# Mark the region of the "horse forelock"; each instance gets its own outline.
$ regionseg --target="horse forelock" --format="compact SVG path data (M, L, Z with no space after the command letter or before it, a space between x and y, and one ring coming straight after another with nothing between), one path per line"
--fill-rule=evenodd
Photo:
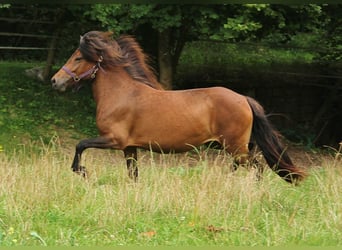
M131 77L136 80L153 88L160 89L161 87L158 82L154 70L148 65L149 58L142 50L140 46L132 36L121 36L115 41L112 36L114 34L110 32L91 31L80 37L80 44L79 48L82 55L86 60L93 62L97 62L102 55L103 60L101 63L101 67L107 68L113 66L122 66Z
M87 61L97 62L101 56L103 59L101 66L104 67L122 65L124 64L120 47L117 43L112 37L112 33L110 32L91 31L87 33L82 37L81 35L79 48L82 55Z

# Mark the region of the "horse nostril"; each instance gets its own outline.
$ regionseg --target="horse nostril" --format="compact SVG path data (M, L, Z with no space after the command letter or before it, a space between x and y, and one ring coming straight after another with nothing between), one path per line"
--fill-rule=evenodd
M57 83L55 78L51 78L52 88L57 89Z

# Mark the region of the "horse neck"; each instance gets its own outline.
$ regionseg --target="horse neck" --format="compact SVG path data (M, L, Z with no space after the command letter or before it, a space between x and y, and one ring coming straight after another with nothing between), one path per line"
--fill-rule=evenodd
M109 99L113 101L114 100L126 99L128 95L134 91L136 87L132 78L127 74L123 68L117 66L117 68L105 70L106 71L98 70L95 81L93 84L93 91L94 99L98 106L102 102L100 101L105 101Z

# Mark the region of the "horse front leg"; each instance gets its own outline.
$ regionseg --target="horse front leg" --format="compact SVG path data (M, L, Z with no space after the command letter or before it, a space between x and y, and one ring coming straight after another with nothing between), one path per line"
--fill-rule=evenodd
M72 167L73 172L80 174L84 177L86 177L86 169L84 166L80 166L81 158L83 151L88 148L108 149L113 147L114 145L111 139L104 137L96 137L98 138L93 138L81 140L76 146L75 154L74 158L71 169Z
M128 147L124 149L124 154L126 161L128 173L128 176L134 180L136 183L138 176L137 157L137 148L135 147Z

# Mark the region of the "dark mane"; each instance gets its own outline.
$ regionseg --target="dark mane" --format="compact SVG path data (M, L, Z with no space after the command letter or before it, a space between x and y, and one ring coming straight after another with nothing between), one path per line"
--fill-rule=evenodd
M143 51L139 45L133 37L125 35L123 35L116 40L120 47L122 52L122 54L127 61L128 65L125 68L128 73L135 79L153 87L160 85L157 80L155 72L153 68L149 66L150 59Z
M153 88L162 89L161 85L157 80L154 70L148 65L149 58L143 51L134 38L130 36L120 36L116 41L112 37L113 33L107 32L91 31L82 36L81 36L79 49L84 58L89 61L97 62L101 55L104 59L101 63L102 68L108 68L115 66L122 66L132 78Z

